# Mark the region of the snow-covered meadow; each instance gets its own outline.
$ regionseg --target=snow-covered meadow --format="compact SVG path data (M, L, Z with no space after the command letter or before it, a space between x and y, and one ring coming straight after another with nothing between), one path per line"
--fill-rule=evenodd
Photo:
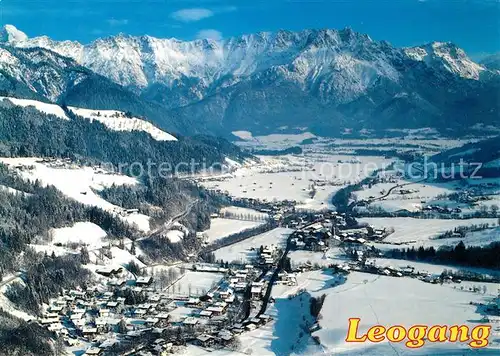
M90 249L97 249L102 247L105 243L103 240L107 235L105 231L99 226L89 222L79 222L70 227L58 228L49 231L49 237L53 245L61 245L78 244L85 245Z
M51 104L38 101L34 100L13 98L14 97L0 97L0 101L7 101L11 103L16 106L27 107L32 107L41 112L45 114L53 115L63 120L69 120L69 118L61 107L55 104Z
M148 133L154 139L158 141L178 141L173 135L161 130L148 121L135 117L127 117L124 112L112 110L95 110L72 107L68 108L76 115L89 119L92 123L93 120L100 122L113 131L142 131Z
M394 183L379 183L370 187L366 187L362 190L358 191L354 194L358 200L367 200L380 197L386 194L390 189L400 185L404 185L399 188L393 189L391 193L386 197L380 200L376 200L370 204L370 207L378 207L387 212L394 212L399 210L418 211L438 197L454 193L459 186L457 182L447 183L415 183L409 180L398 180ZM401 193L400 190L407 191L411 191L411 193ZM451 202L449 202L448 206L452 206Z
M439 264L435 264L423 262L404 260L385 258L368 258L366 263L379 267L388 267L401 268L412 267L416 272L433 275L440 275L445 270L456 272L463 271L481 274L488 277L493 277L500 278L500 271L482 268L473 267L457 266ZM495 287L489 291L491 292L496 292L500 284L490 284ZM483 283L477 282L478 285Z
M288 256L290 257L292 267L300 267L305 265L314 266L326 267L332 264L343 264L349 261L348 260L341 248L336 247L332 247L323 253L321 252L315 252L307 250L300 250L290 251Z
M361 319L359 333L366 332L369 327L379 324L388 326L401 325L408 327L415 324L434 325L467 325L471 327L485 323L482 316L477 311L477 307L471 303L487 303L493 296L459 290L453 285L436 285L409 278L395 278L354 272L349 275L345 283L331 289L318 291L312 294L326 294L326 299L321 312L322 317L319 323L322 329L314 333L319 339L323 348L327 353L357 355L361 354L380 355L405 354L410 352L402 343L393 343L383 342L379 344L365 343L345 343L349 318L357 317ZM425 355L434 354L476 354L466 343L426 343L421 349L411 350L412 354ZM482 349L480 353L499 352L500 342L497 336L499 326L495 325L488 349Z
M297 286L276 285L273 289L273 296L276 300L275 304L269 307L268 311L275 319L272 324L261 329L258 336L260 341L254 340L252 348L276 354L339 355L393 355L415 354L419 355L456 354L476 354L466 343L426 343L422 348L415 350L407 349L403 343L346 343L348 318L361 318L359 333L366 332L369 327L380 324L385 326L398 325L409 327L416 324L433 325L468 325L472 327L478 324L487 324L477 307L470 303L490 303L496 294L499 284L483 283L486 287L486 293L471 292L466 288L470 285L466 283L463 291L457 284L446 284L442 285L426 283L416 279L390 277L354 272L345 277L333 274L328 270L319 270L297 274ZM305 319L300 318L300 307L307 303L309 296L326 296L319 321L320 329L312 334L319 339L320 345L313 344L307 334L296 331L297 325L306 324ZM497 336L500 329L500 325L493 324L489 348L481 349L480 353L495 354L500 350L500 341ZM307 293L300 294L301 289ZM291 322L295 317L296 323Z
M206 242L211 243L217 240L242 231L256 227L262 224L264 222L248 221L232 219L219 218L215 218L211 220L211 224L209 229L202 232L207 236Z
M253 258L257 256L256 250L261 246L272 245L283 247L289 234L293 232L293 229L281 228L277 228L270 231L252 237L242 241L222 248L214 251L215 256L217 260L221 259L225 261L232 262L230 261L248 262Z
M439 244L446 244L449 239L431 240L440 234L460 226L467 226L485 224L492 226L497 226L498 220L493 218L471 219L460 220L454 219L420 219L405 217L397 217L395 218L363 218L359 219L359 223L365 223L372 226L376 229L393 228L394 232L385 238L383 242L400 244L404 243L410 246L425 246ZM391 245L377 244L377 247L383 248Z
M150 231L149 217L139 213L119 214L123 209L108 202L99 196L96 192L106 187L113 185L133 185L138 184L137 180L133 178L121 175L108 173L100 169L89 167L81 167L63 164L59 166L45 162L38 158L0 158L1 162L16 170L21 177L29 181L34 182L38 180L41 184L47 186L52 185L68 197L73 199L85 205L96 206L104 210L115 213L125 221L135 226L139 229L145 232Z
M292 200L297 201L297 207L302 209L319 210L327 208L332 208L331 201L333 194L346 185L360 181L377 169L389 166L391 160L382 157L317 154L310 153L301 155L273 156L275 157L260 156L260 162L243 166L217 180L204 180L200 182L207 188L226 191L234 197L253 198L269 201L278 200Z
M187 271L178 281L168 288L169 294L175 295L199 297L211 290L215 286L219 283L224 276L222 273L205 272Z
M113 131L140 131L148 133L154 139L158 141L178 141L174 136L160 129L149 122L143 119L135 117L128 117L123 111L109 110L97 110L73 107L67 108L74 114L87 119L91 122L95 120L102 123L109 129ZM14 98L12 97L0 97L0 101L9 102L15 106L30 107L42 113L55 116L63 120L70 120L70 118L61 106L34 100Z

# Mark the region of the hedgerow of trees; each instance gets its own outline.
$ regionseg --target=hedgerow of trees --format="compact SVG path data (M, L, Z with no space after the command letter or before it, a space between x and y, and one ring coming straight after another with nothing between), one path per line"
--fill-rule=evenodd
M500 269L500 242L494 242L489 245L481 247L479 246L466 246L461 240L456 246L452 247L443 246L436 250L434 247L420 247L416 250L414 247L405 249L394 249L385 253L387 257L392 258L432 262L446 264L453 264L465 266L482 267L487 268Z

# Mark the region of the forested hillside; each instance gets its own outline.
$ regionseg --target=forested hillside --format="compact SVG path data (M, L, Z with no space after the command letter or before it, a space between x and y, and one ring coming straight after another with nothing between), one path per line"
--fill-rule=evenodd
M145 167L151 162L157 167L161 164L170 167L178 166L179 170L199 169L203 164L210 166L223 162L226 156L239 160L246 156L238 148L224 139L200 136L192 137L179 137L178 141L172 142L158 142L143 132L117 132L109 130L102 124L98 122L90 122L83 118L77 118L73 112L66 110L67 115L72 120L63 120L52 115L47 115L29 107L23 108L4 103L0 108L0 156L17 157L22 156L61 157L96 163L109 163L115 166L121 164L130 165L135 162L139 163Z
M0 189L0 275L12 271L16 271L19 267L17 258L20 253L26 251L27 246L38 236L44 237L49 229L67 226L79 221L88 221L97 224L111 236L117 236L133 238L138 235L136 230L112 214L95 207L86 206L65 197L53 187L44 187L36 183L32 184L23 181L10 173L6 166L0 164L0 185L18 190L18 193L12 193L6 190Z
M131 187L112 186L100 192L101 196L112 204L125 208L138 209L151 218L152 226L160 225L176 214L186 211L182 221L192 233L186 240L176 245L163 242L157 257L169 259L184 257L187 252L197 248L194 232L208 228L210 223L210 214L225 203L219 198L185 180L160 177L156 169L161 163L171 167L181 164L179 170L201 169L203 165L220 167L227 157L239 160L247 156L226 140L206 136L180 137L178 141L157 141L145 132L115 132L98 122L79 117L66 108L65 112L70 120L64 120L59 117L41 112L32 107L19 107L3 101L0 106L0 156L15 157L34 157L67 158L83 164L110 164L115 167L124 164L140 163L145 168L152 162L152 169L141 176L141 184ZM37 315L41 303L58 294L61 288L73 288L87 282L91 276L81 265L84 257L44 256L31 250L29 245L36 240L46 240L50 229L71 226L77 222L84 221L96 224L106 232L109 238L126 238L134 240L141 236L139 231L112 213L93 206L84 205L68 198L52 186L44 186L38 182L30 183L22 179L4 165L0 165L0 185L7 188L0 191L0 276L22 271L24 284L13 284L6 295L20 308ZM145 246L152 245L145 241Z
M62 342L55 342L52 338L52 333L35 323L29 323L14 317L0 309L0 355L19 356L45 356L57 354L57 352L61 352L63 348Z

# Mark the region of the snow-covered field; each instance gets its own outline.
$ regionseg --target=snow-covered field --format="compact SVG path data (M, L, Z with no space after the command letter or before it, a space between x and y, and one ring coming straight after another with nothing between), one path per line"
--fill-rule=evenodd
M271 245L284 246L287 237L294 230L285 228L277 228L270 231L263 233L229 246L221 248L221 249L214 251L215 257L219 260L221 259L225 261L235 261L248 262L252 258L256 256L256 250L262 245Z
M185 236L184 232L183 232L179 230L171 230L166 233L166 236L171 243L176 243L181 241Z
M140 261L137 257L133 255L126 249L121 249L115 246L113 246L112 248L111 246L111 251L112 259L106 264L125 266L129 264L132 260L134 262L141 268L145 267L146 265Z
M441 246L456 246L462 240L466 246L485 246L490 244L493 242L500 242L500 227L496 227L491 229L466 233L465 237L461 238L452 238L440 239L428 240L424 242L418 242L417 245L423 245L427 247L433 246L436 250Z
M432 325L460 325L464 324L473 327L478 324L483 324L481 315L476 312L476 307L469 302L484 303L489 301L490 296L455 289L450 285L435 285L408 278L395 278L359 273L350 273L344 284L328 290L315 293L319 294L326 293L327 296L321 313L323 317L319 322L322 328L313 334L318 337L326 353L357 355L361 354L378 355L410 354L409 350L401 343L391 343L383 342L379 344L363 343L345 343L349 318L357 317L361 319L359 333L366 332L369 327L379 324L388 326L395 325L403 325L407 327L417 324ZM426 343L421 349L411 350L411 354L425 355L476 353L463 343ZM489 350L492 354L499 351L500 341L493 334L490 338L491 345ZM488 351L483 348L480 353Z
M381 183L373 185L371 188L366 187L362 190L354 193L358 200L364 200L372 198L377 198L383 195L398 184L407 184L403 187L394 189L391 194L382 200L378 200L370 204L371 207L379 207L386 211L391 212L403 209L410 211L419 210L429 202L441 195L454 193L459 183L434 183L430 184L416 183L411 183L411 181L398 180L397 183ZM409 190L413 193L405 194L400 194L399 189Z
M400 210L417 211L426 206L438 206L450 208L460 208L463 214L470 214L484 209L491 210L492 205L500 206L500 190L496 187L484 187L488 184L499 184L500 179L482 179L454 181L445 183L434 182L416 183L412 183L412 181L393 177L391 183L379 183L369 187L365 186L363 190L358 191L354 193L358 200L365 200L376 199L369 205L369 209L378 208L388 212L394 212ZM467 195L474 191L472 195L476 195L477 187L481 185L481 195L488 200L481 200L475 204L469 204L449 199L447 196L456 193ZM384 195L392 188L398 185L404 185L404 186L393 189L390 195L379 200L378 198ZM356 208L361 211L368 209L364 207ZM400 190L407 190L412 192L405 192L401 194Z
M330 201L333 194L345 185L359 181L377 169L388 166L391 161L382 157L371 157L357 156L308 154L300 156L291 155L285 156L268 157L264 156L260 157L261 162L252 166L245 166L238 169L224 179L201 182L208 188L228 191L232 196L239 197L253 198L270 201L275 200L294 200L298 202L297 208L316 210L332 207ZM311 185L316 190L316 194L311 198Z
M210 243L230 235L261 225L263 222L246 221L233 219L215 218L211 220L211 224L210 229L206 230L203 232L207 237L207 242Z
M486 294L472 292L460 289L460 285L452 284L436 285L409 278L397 278L354 272L349 274L346 279L338 275L333 275L328 271L319 270L297 274L298 286L290 287L278 284L272 289L276 302L268 310L276 319L271 326L261 329L259 335L260 341L254 341L252 348L267 350L266 354L288 354L292 352L292 345L296 354L309 355L404 355L408 354L427 355L445 354L449 355L476 354L466 344L454 343L436 344L426 343L422 348L415 350L408 349L402 344L391 344L384 342L379 344L365 343L345 343L349 318L357 317L361 319L359 333L366 332L369 327L380 324L385 326L398 325L409 327L416 324L435 325L470 325L485 324L473 303L488 303L496 295L499 284L480 283L488 288ZM300 336L295 330L297 324L304 323L299 319L293 324L290 319L300 317L301 303L297 296L289 301L288 296L294 295L303 288L312 296L326 295L319 322L321 329L312 334L320 339L321 346L316 346ZM497 336L500 326L494 323L489 349L482 349L479 353L496 353L500 347L500 340ZM282 342L276 342L277 337L283 338Z
M274 134L263 136L254 136L250 131L234 131L233 134L242 140L235 142L238 146L256 149L281 149L301 145L304 150L313 151L323 150L331 153L353 151L356 149L376 149L383 150L389 147L404 151L405 150L419 150L422 152L436 152L461 146L475 140L448 139L438 138L438 132L419 132L407 130L406 132L400 131L400 137L353 139L348 138L336 139L317 136L309 132L305 132L298 134ZM315 143L302 145L303 140L313 138ZM401 136L405 136L403 140Z
M78 250L69 250L71 249L65 247L57 246L50 244L42 244L44 243L39 244L35 243L36 244L30 244L29 247L33 249L35 252L39 253L43 253L49 255L55 254L55 256L61 256L66 255L71 253L75 254L80 251Z
M411 261L386 258L369 258L366 262L376 266L383 267L387 267L404 268L408 266L413 267L416 272L431 274L441 274L445 269L453 271L453 272L464 271L483 274L483 275L491 277L500 277L500 271L488 269L472 267L456 266L437 264L433 264L422 262ZM497 289L495 288L491 291L495 292ZM500 284L495 286L500 287ZM481 284L479 281L477 284Z
M321 267L326 267L332 264L342 264L347 262L343 252L340 248L334 247L328 249L325 253L309 251L310 250L302 250L290 251L288 256L290 257L291 261L292 267L297 267L302 266L308 264L313 266L318 265Z
M187 271L182 278L169 288L170 293L174 295L195 296L200 296L209 291L210 289L218 284L224 276L222 273L203 272Z
M437 243L446 244L448 239L429 241L433 237L459 226L469 226L475 224L482 224L487 223L493 226L497 226L498 220L493 218L459 220L451 219L419 219L413 218L400 217L396 218L363 218L359 219L359 223L366 223L377 229L388 228L394 228L394 232L384 239L385 242L402 243L406 242L420 246L421 244L426 246L430 243L434 244ZM382 243L376 245L384 246Z
M385 341L379 344L367 343L345 343L349 318L357 317L361 319L359 333L366 332L369 327L380 324L385 326L398 325L409 327L416 324L435 325L465 325L473 326L486 323L475 307L469 303L488 303L496 294L498 285L486 283L487 289L486 294L472 292L460 289L460 285L452 284L436 285L409 278L396 278L353 272L346 278L319 270L298 274L297 279L298 285L293 287L274 285L273 296L277 302L269 305L267 313L275 319L265 326L251 332L244 333L240 337L243 346L241 351L261 355L375 355L460 355L477 354L463 342L438 344L427 342L422 348L415 350L406 349L404 343L390 344ZM319 322L321 329L312 334L320 339L320 345L315 345L303 330L309 327L308 316L309 297L326 295ZM498 337L499 325L493 324L492 334L489 339L491 344L478 352L494 355L499 351L500 341ZM289 300L289 295L296 295L300 289L307 291ZM216 352L217 355L225 355L225 352Z
M17 106L26 107L32 107L37 110L45 114L53 115L61 119L65 120L69 120L69 118L61 107L55 104L50 104L34 100L22 99L15 98L9 97L0 97L0 100L4 101L8 101Z
M89 222L79 222L70 227L53 229L49 232L49 236L53 244L57 244L66 245L76 243L88 246L89 249L96 249L102 247L104 243L103 240L107 235L105 231L97 225Z
M86 205L96 206L101 208L106 211L118 213L123 211L123 209L108 202L102 198L95 192L111 185L134 185L139 183L133 178L115 174L108 174L103 171L90 167L55 167L43 162L38 158L0 158L0 162L15 168L23 178L33 182L37 180L44 185L52 185L59 190L66 196ZM131 213L124 216L118 215L125 221L134 225L141 230L146 232L150 230L149 221L149 217L138 213Z
M232 134L245 142L235 142L242 146L248 146L249 144L253 147L269 148L271 149L284 148L297 145L303 141L310 138L315 138L316 136L309 132L305 132L298 134L272 134L264 136L253 136L252 132L240 130L241 131L233 131Z
M175 137L168 133L161 130L149 122L139 118L133 117L127 117L124 112L112 110L97 110L85 109L73 107L68 107L72 112L77 115L88 119L92 122L94 120L102 123L111 130L118 131L142 131L147 133L157 141L178 141Z

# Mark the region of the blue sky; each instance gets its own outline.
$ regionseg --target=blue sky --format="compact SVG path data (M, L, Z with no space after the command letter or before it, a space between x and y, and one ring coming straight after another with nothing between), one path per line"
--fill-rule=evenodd
M0 0L0 23L13 24L31 37L44 34L58 40L69 39L87 43L97 38L122 32L134 35L146 34L158 37L172 37L189 40L199 37L223 38L247 33L282 29L297 30L307 28L343 28L348 26L357 31L369 34L374 39L388 41L397 46L410 46L432 41L451 41L462 47L473 57L478 58L485 54L500 52L500 0L280 0L226 1L216 0L4 0Z

